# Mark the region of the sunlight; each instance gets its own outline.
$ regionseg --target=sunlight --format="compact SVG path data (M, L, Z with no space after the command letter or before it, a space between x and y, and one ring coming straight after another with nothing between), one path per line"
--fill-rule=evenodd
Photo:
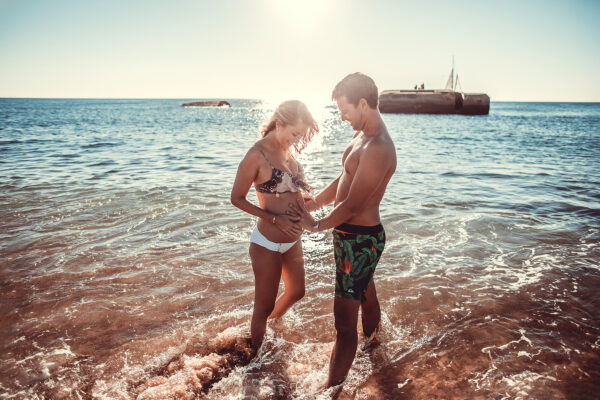
M306 105L315 119L318 120L325 114L325 107L331 104L330 93L326 92L310 92L306 91L304 92L299 92L271 95L266 96L263 100L263 108L272 110L279 104L284 101L294 99L299 100L306 104Z
M295 0L268 0L268 6L276 18L282 19L286 25L293 29L300 31L305 31L318 25L325 23L324 17L331 15L331 11L335 8L336 1L308 0L299 1Z

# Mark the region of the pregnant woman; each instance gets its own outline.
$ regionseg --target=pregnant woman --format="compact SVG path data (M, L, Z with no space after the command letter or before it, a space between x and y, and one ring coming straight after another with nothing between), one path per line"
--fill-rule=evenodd
M291 100L280 104L260 133L262 137L250 148L239 166L231 194L231 203L244 211L259 218L256 226L251 234L249 252L255 279L254 309L251 324L251 336L253 348L258 349L262 343L268 318L280 317L297 301L303 297L305 293L303 252L300 237L303 230L298 223L299 218L287 213L288 205L308 194L311 189L306 183L302 166L293 156L293 149L299 154L318 130L318 126L306 106L301 101ZM255 186L260 207L248 201L246 197L252 183ZM275 301L282 276L285 287L283 295Z

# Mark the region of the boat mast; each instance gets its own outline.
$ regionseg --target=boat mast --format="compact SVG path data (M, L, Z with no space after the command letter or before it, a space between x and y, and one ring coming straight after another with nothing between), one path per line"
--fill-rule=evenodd
M454 79L454 54L452 57L452 69L447 81L445 89L454 90L455 86Z
M458 81L458 76L456 76L456 79L453 79L453 88L451 89L455 90L456 89L457 79ZM454 55L452 55L452 72L454 78Z
M455 92L457 87L459 90L459 92L463 93L463 90L461 85L459 81L459 77L457 73L455 83Z

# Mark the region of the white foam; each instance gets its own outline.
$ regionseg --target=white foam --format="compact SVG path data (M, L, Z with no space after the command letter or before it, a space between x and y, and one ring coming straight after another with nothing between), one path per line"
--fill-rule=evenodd
M529 390L532 388L532 384L539 380L547 380L555 382L558 380L555 377L547 375L543 375L535 372L529 371L524 371L517 374L507 376L503 376L499 381L507 385L513 395L522 396L523 400L524 399L528 398Z
M407 385L410 381L410 379L406 379L404 382L400 383L398 383L397 387L400 389Z

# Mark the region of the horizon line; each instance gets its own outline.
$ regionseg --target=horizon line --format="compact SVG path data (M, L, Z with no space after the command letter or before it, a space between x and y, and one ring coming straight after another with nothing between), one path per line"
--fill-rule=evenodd
M268 100L267 98L237 97L32 97L10 96L0 96L0 99L43 100L190 100L194 99L199 100L213 100L217 99L234 100L254 100L263 101ZM575 100L492 100L490 97L490 103L495 102L528 103L587 103L591 104L600 103L600 100L595 101Z

